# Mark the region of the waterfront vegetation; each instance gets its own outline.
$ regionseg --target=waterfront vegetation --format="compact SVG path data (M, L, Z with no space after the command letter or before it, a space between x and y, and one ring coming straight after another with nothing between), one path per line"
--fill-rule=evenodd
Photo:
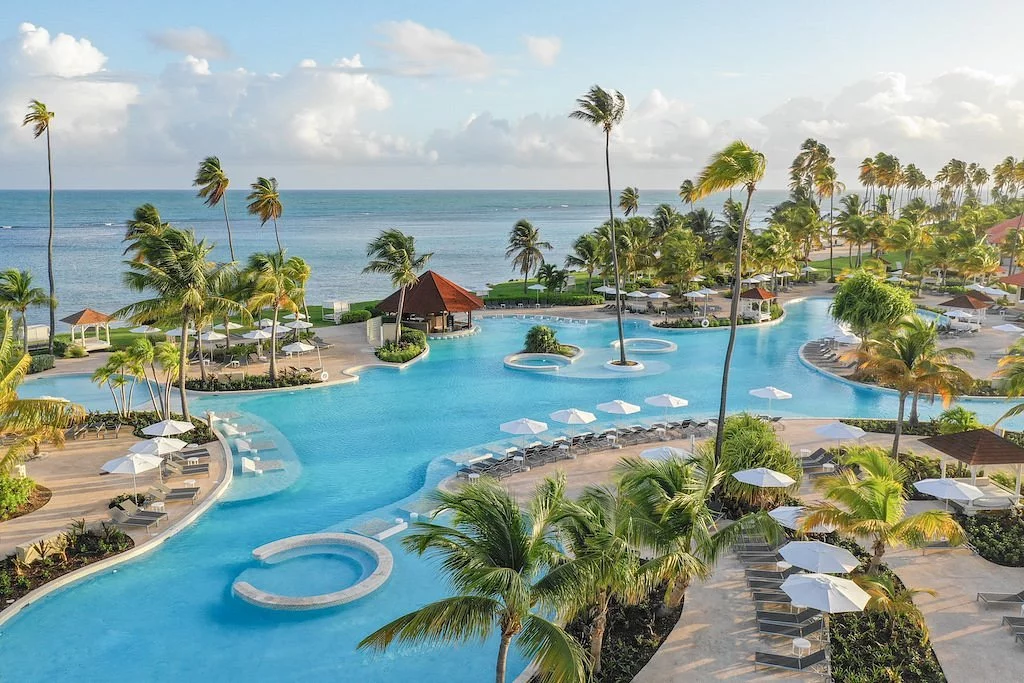
M526 334L523 352L528 353L534 353L555 354L570 357L574 356L576 352L573 347L561 344L557 338L555 330L545 325L538 325L531 328Z
M398 341L389 340L375 350L376 357L385 362L402 364L409 361L423 353L427 347L427 339L425 333L419 330L407 328L403 328Z

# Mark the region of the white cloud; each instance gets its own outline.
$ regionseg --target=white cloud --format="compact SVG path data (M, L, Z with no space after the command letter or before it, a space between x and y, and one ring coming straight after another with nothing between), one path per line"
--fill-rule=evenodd
M200 58L217 60L229 57L231 52L226 42L220 38L199 27L188 27L180 29L171 28L148 35L148 40L154 45L160 48L185 55L193 55Z
M547 37L539 36L530 36L528 35L523 37L528 52L530 56L534 61L543 66L552 66L555 62L561 51L562 45L560 38L552 36Z
M393 21L381 24L377 30L387 39L380 46L391 58L393 67L397 72L411 76L452 76L469 80L479 80L491 74L494 67L492 58L476 45L460 42L444 31L430 28L409 20L399 22Z
M18 29L18 38L16 51L13 56L14 67L25 76L54 76L66 78L89 75L100 71L108 59L86 39L78 39L63 33L51 38L50 33L44 28L35 26L29 23L22 23Z

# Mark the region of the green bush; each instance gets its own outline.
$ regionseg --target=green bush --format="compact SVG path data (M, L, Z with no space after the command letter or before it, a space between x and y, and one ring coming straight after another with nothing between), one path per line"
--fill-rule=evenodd
M541 303L547 305L574 306L585 306L602 304L606 300L600 295L593 295L562 293L546 293L541 296ZM485 304L490 305L495 305L503 303L514 306L521 303L525 306L534 306L537 302L537 296L517 295L501 295L497 296L488 296L484 298Z
M243 391L308 385L320 382L319 377L315 377L305 372L278 372L276 383L271 381L269 375L247 375L243 377L223 376L208 376L205 381L200 378L186 378L186 388L190 390L211 392L228 391Z
M538 325L532 327L526 334L523 352L530 353L542 353L562 355L570 357L574 355L574 349L565 345L560 344L557 338L555 330L545 325Z
M788 475L799 482L801 471L790 448L778 438L772 425L746 412L727 417L724 427L723 443L721 464L724 470L730 473L752 468L765 467ZM738 505L749 503L772 507L792 498L786 489L761 489L739 482L731 476L726 476L719 486L719 494L724 499L735 499ZM713 442L707 442L698 448L713 449Z
M65 353L65 358L83 358L89 355L84 347L76 344L72 344L67 346Z
M346 312L341 315L340 322L342 324L365 322L371 318L371 311L364 309L357 310L353 310Z
M1024 518L1018 510L1006 512L982 512L970 517L957 514L957 520L965 530L969 542L983 558L999 565L1014 567L1024 567Z
M422 348L425 348L427 344L427 335L423 331L412 328L403 327L402 332L399 339L400 343L404 343L416 345Z
M975 413L960 406L956 406L942 412L935 420L940 434L949 434L956 433L978 429L983 427Z
M842 418L840 422L850 425L859 427L869 432L888 434L894 434L896 420L879 419ZM902 430L902 435L921 436L935 436L939 434L938 425L933 421L922 421L916 425L912 425L905 421Z
M19 509L28 503L35 486L33 480L26 478L16 478L5 476L0 476L0 520L4 519L13 514Z
M65 357L69 344L62 340L55 338L53 344L53 355L57 357Z
M55 364L55 356L48 354L39 354L30 356L30 366L27 374L33 374L54 368Z
M393 341L386 343L375 351L377 358L385 362L396 363L404 363L418 356L423 352L425 347L400 342L396 345Z

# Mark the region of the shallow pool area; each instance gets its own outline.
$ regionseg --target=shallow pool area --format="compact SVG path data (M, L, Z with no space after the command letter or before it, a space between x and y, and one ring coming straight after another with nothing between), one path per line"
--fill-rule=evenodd
M81 405L88 411L115 411L114 399L109 388L95 384L88 373L77 373L55 374L44 373L37 376L29 376L19 389L19 395L25 398L34 398L42 396L59 396ZM131 405L135 408L140 408L150 403L150 396L145 384L140 381L134 388L131 398ZM131 381L125 386L126 395L131 389ZM118 402L122 401L118 390Z
M30 606L0 628L0 670L17 671L20 681L64 680L73 661L76 681L108 681L115 661L117 677L168 680L300 681L315 678L364 682L474 683L492 679L498 639L458 646L396 646L381 654L357 649L358 641L390 620L451 593L432 558L408 554L401 545L406 532L382 541L395 560L390 577L377 590L349 604L310 612L274 611L248 604L231 592L240 575L261 589L289 594L333 590L349 585L366 571L358 557L321 551L295 557L264 567L253 561L253 549L290 536L328 531L346 532L369 519L409 518L408 509L458 467L450 456L496 448L511 441L497 425L523 416L546 421L552 411L572 407L593 411L597 403L619 398L644 407L629 418L661 420L665 410L644 405L643 398L666 392L688 399L690 405L670 416L705 418L716 414L727 328L672 334L677 350L643 358L649 371L628 378L604 371L600 365L619 354L611 345L617 334L612 319L581 324L549 319L541 322L556 328L560 342L584 348L582 359L556 372L529 372L505 368L501 359L523 347L524 334L539 320L527 316L480 319L480 334L432 345L430 356L399 373L389 369L366 369L358 382L303 391L195 398L192 410L237 411L264 429L259 438L272 440L281 453L267 452L265 458L285 460L288 476L277 480L237 476L228 495L193 525L148 554L66 588ZM730 387L730 410L767 411L767 402L748 396L748 389L771 384L794 394L791 400L773 402L774 415L892 417L896 411L896 395L840 382L806 367L797 357L800 345L831 330L825 298L789 303L785 320L773 326L739 328ZM76 376L66 376L34 394L67 395L84 389ZM1007 409L1004 401L962 401L989 422ZM626 322L628 337L657 337L646 319ZM512 648L509 681L525 667L526 659ZM591 428L614 425L616 416L601 414ZM924 417L941 411L941 405L921 402ZM48 648L59 648L59 657L39 657ZM545 440L564 432L552 423Z

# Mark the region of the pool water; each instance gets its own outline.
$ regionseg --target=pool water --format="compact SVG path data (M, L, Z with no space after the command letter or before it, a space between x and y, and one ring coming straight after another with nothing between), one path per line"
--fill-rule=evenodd
M519 365L534 367L560 367L568 365L568 361L558 361L554 359L533 357L519 357L515 362Z
M239 578L264 591L285 596L309 596L335 592L353 586L368 575L375 563L368 555L356 549L332 546L315 548L303 548L291 557L277 555L272 564L251 567L242 572Z
M107 385L101 386L92 382L89 374L76 373L59 375L46 374L36 377L31 376L19 387L18 394L23 398L34 398L42 396L60 396L82 406L88 411L115 411L114 400ZM135 387L131 402L133 408L138 409L150 403L150 395L144 383L140 381ZM131 386L130 382L125 388L126 396ZM119 401L121 400L120 390L116 389Z
M571 407L594 411L597 403L619 398L644 407L634 418L661 418L665 411L643 405L643 397L667 392L689 399L690 405L672 416L705 418L716 412L727 330L657 333L679 344L677 352L659 356L657 372L640 376L614 375L595 366L585 374L519 372L503 367L502 358L521 347L533 320L482 319L480 335L433 345L429 357L400 373L387 369L367 370L358 383L266 395L196 399L195 410L242 410L274 425L301 462L301 476L287 487L251 500L222 501L192 526L151 553L36 602L0 629L0 671L17 671L21 681L63 680L72 661L77 681L106 681L115 666L118 677L153 681L202 680L298 681L316 677L368 683L399 681L469 683L492 678L497 640L456 646L434 645L396 646L380 654L355 649L358 641L385 623L417 607L450 594L434 560L405 553L399 535L384 542L394 555L394 570L388 582L366 598L334 609L296 614L259 609L232 596L230 587L239 575L252 570L251 550L289 535L348 529L356 519L370 515L390 519L399 516L397 505L456 469L444 456L488 442L509 439L498 430L499 423L525 416L543 420L554 410ZM791 303L783 323L738 330L729 401L730 410L767 411L767 402L748 396L748 390L770 384L794 393L791 400L773 402L772 412L781 415L891 417L897 412L894 394L844 384L807 368L797 358L798 347L830 330L826 299ZM616 334L613 323L573 325L544 321L556 329L561 341L585 348L584 361L598 365L618 354L610 345ZM987 422L1007 409L1004 401L964 401ZM285 582L287 573L315 572L318 559L264 579ZM651 336L647 321L629 321L626 336ZM526 661L513 649L508 670L519 673ZM614 424L616 416L600 414L592 429ZM942 406L921 403L924 416L939 412ZM60 657L39 656L59 647Z

